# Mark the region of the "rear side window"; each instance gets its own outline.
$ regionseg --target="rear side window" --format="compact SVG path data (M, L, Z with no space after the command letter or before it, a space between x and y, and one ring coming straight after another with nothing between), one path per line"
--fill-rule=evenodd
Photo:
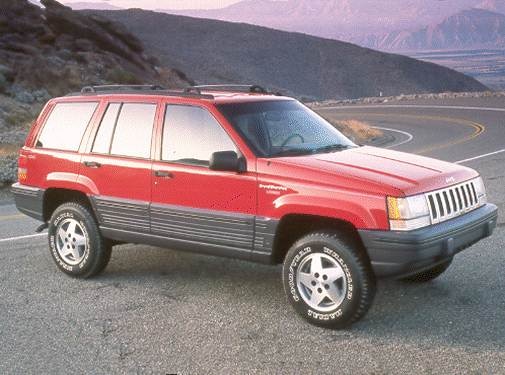
M94 141L92 152L99 153L109 153L110 149L111 140L118 116L119 110L122 104L118 103L112 103L108 105L108 106L104 116L102 120Z
M103 119L93 146L93 151L106 153L111 135L112 137L112 143L110 147L110 153L116 155L146 158L150 158L151 141L155 115L156 111L156 104L144 103L123 103L118 110L115 105L110 105ZM103 136L103 140L97 138ZM120 113L117 115L117 109ZM115 113L117 117L115 121Z
M205 109L199 107L180 105L167 105L163 131L162 160L184 163L203 165L208 165L212 153L220 151L236 151L235 145L216 119Z
M55 105L48 118L42 130L36 145L37 147L63 150L68 151L77 151L81 142L82 138L89 123L98 105L98 102L81 102L79 103L59 103Z

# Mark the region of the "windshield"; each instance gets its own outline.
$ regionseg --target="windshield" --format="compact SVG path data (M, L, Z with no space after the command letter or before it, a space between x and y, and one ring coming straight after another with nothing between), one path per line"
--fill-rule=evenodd
M293 100L279 100L277 101L269 101L246 103L219 104L218 108L221 112L242 136L257 155L263 157L288 156L302 155L336 151L346 149L356 145L320 116L297 101Z

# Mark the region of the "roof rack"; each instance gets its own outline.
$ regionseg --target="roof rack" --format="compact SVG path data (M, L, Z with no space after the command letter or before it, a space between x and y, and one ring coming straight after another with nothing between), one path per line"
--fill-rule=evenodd
M113 85L104 85L90 86L86 86L81 89L81 93L93 93L105 91L109 91L132 90L166 90L165 88L159 85L124 85L117 84Z
M209 85L202 85L190 86L184 89L185 92L195 92L201 94L201 91L206 89L211 90L219 91L240 92L244 92L266 94L272 94L268 90L258 85L231 84L213 84Z
M203 94L194 91L190 92L186 91L170 90L158 85L107 85L85 86L78 92L69 93L67 96L94 95L102 93L113 94L133 94L158 95L162 96L185 97L205 99L214 99L214 96L209 94Z
M162 86L155 84L133 85L112 84L114 85L93 85L85 86L77 93L71 93L66 96L77 96L85 94L92 95L101 93L116 94L139 94L184 97L191 97L211 100L215 98L213 94L202 93L202 91L216 91L239 92L275 95L282 95L277 92L271 92L261 86L257 85L229 84L222 84L202 85L190 86L180 91L167 89Z

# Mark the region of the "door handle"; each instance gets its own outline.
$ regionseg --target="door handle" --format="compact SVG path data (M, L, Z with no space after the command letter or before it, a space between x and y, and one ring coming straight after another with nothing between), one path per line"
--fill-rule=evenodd
M83 164L87 167L93 168L97 168L101 167L101 164L97 162L93 161L84 161Z
M174 177L172 173L168 171L156 170L155 172L154 170L154 175L157 177L169 178L173 178Z

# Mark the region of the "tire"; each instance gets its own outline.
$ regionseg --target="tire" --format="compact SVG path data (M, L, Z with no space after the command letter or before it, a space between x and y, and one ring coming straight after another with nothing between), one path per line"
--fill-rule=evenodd
M82 278L88 278L96 275L103 271L110 260L112 247L101 235L98 226L94 217L88 208L79 203L74 202L70 202L61 205L55 210L50 220L48 230L48 236L50 252L53 259L60 270L71 276Z
M452 262L453 258L450 258L449 260L436 266L432 268L407 277L400 279L403 281L413 283L422 283L432 281L443 273L448 269Z
M333 231L318 231L309 234L297 241L289 250L286 256L283 267L283 284L288 299L297 312L305 319L312 324L326 328L337 329L344 328L361 319L366 313L372 304L376 290L375 277L368 258L359 246L355 244L341 233Z

